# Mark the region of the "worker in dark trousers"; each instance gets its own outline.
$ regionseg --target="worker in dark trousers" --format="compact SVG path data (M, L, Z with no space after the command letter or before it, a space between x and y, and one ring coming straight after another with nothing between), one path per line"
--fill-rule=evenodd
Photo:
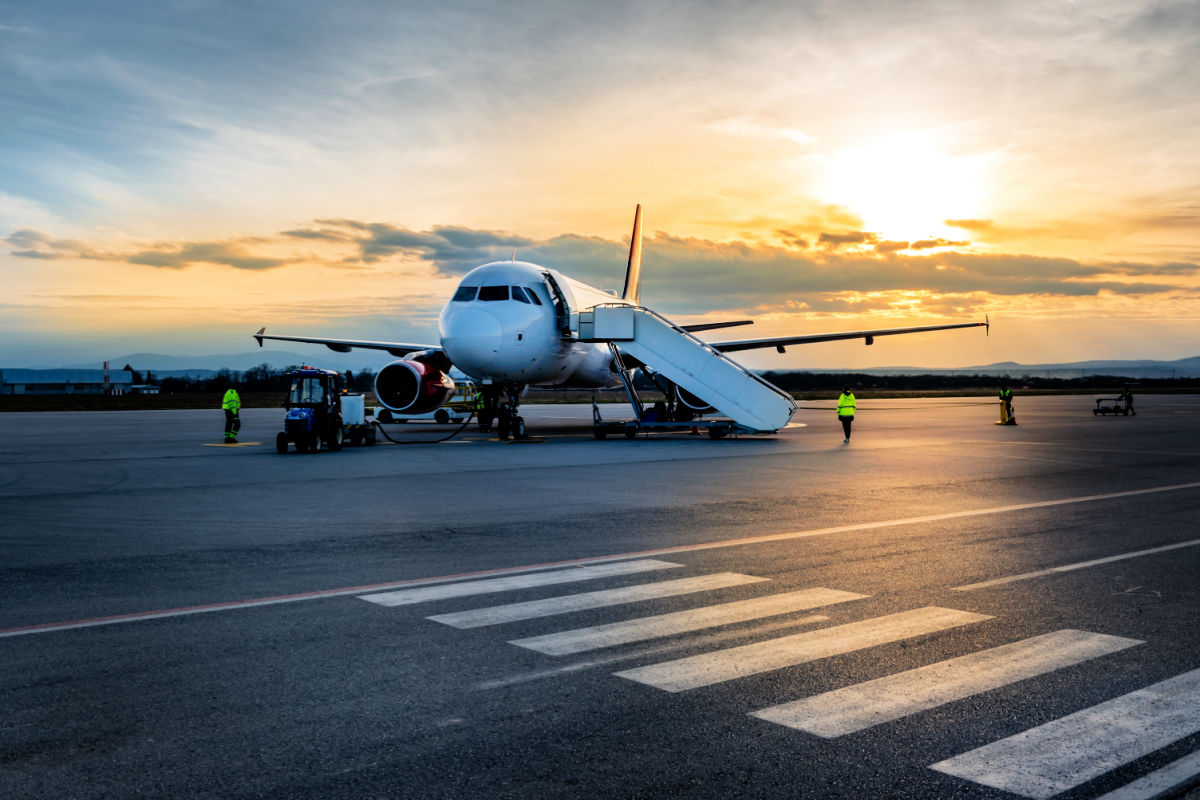
M225 393L222 403L225 419L224 444L237 444L237 433L240 429L240 416L241 400L235 388L231 387Z
M848 385L842 388L842 394L838 397L837 410L838 419L841 423L845 435L844 444L849 444L851 433L851 427L856 408L856 399Z
M1013 411L1012 400L1013 395L1011 390L1007 385L1003 385L999 395L1001 402L1001 423L1008 425L1017 425Z
M1125 387L1122 393L1121 397L1124 402L1125 406L1126 415L1136 415L1132 393L1128 387Z

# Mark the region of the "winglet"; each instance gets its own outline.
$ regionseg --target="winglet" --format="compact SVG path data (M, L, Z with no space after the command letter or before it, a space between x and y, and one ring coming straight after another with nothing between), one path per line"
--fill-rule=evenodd
M636 208L625 282L621 297L635 304L640 304L640 279L642 248L642 209L639 203Z
M265 332L265 325L253 336L257 340L259 348L263 347L263 335Z
M984 322L985 330L985 337L990 337L990 321L989 316L985 313L985 324Z

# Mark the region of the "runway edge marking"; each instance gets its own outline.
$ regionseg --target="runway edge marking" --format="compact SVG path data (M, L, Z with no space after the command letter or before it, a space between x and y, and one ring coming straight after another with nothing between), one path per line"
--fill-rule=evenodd
M1200 488L1200 481L1142 489L1002 506L817 529L651 549L629 553L571 559L534 565L500 568L443 576L407 580L239 601L233 601L169 609L15 627L0 630L0 638L113 624L334 597L491 576L512 574L638 558L724 548L778 541L998 514L1026 510L1084 503Z

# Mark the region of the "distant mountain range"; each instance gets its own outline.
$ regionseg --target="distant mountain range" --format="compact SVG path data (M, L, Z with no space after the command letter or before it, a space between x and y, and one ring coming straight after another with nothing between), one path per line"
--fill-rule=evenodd
M940 369L898 366L851 370L805 370L810 372L831 373L848 372L881 375L901 375L924 374L947 375L985 375L1018 377L1069 378L1096 374L1133 378L1189 378L1200 377L1200 355L1172 361L1142 360L1093 360L1067 363L1023 364L1015 362L1000 362L987 365Z
M149 371L156 377L183 377L206 378L221 370L243 371L265 363L276 369L294 365L311 364L322 368L359 371L363 369L377 370L395 357L385 353L355 352L344 354L327 351L318 351L301 354L289 351L262 349L236 354L225 354L198 356L170 355L155 353L134 353L109 359L110 369L120 369L127 364L142 373ZM98 369L102 367L101 361L71 365L67 368Z
M260 349L237 354L198 356L179 356L154 353L135 353L109 359L110 369L119 369L128 364L143 373L149 371L158 377L208 377L222 369L241 371L266 363L275 368L310 363L326 368L359 371L365 369L376 370L394 357L386 354L355 351L348 354L321 351L302 354L288 351ZM880 375L941 374L1046 377L1067 378L1093 374L1112 375L1133 378L1185 378L1200 377L1200 355L1172 361L1142 360L1095 360L1065 363L1025 364L1010 362L942 369L903 366L845 370L827 369L795 370L769 370L775 372L859 373ZM99 362L72 365L68 368L97 369L103 365Z

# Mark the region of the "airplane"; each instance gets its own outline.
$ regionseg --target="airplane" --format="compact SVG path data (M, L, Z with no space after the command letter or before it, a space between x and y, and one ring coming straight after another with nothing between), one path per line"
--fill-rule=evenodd
M478 414L480 430L489 431L495 420L499 439L527 437L518 407L526 387L594 390L625 385L636 410L640 409L629 374L639 368L666 394L668 419L685 422L714 409L734 418L735 424L709 430L714 439L732 430L771 434L783 426L797 408L787 395L724 354L771 347L782 353L787 346L861 338L870 346L876 337L975 327L989 328L989 321L702 343L693 333L751 324L751 319L679 326L641 305L642 209L637 205L623 289L618 296L581 282L555 269L514 259L484 264L467 272L439 315L439 344L426 344L269 334L264 327L253 335L261 348L265 340L320 344L336 352L349 352L355 348L384 351L399 358L382 367L374 380L378 403L396 413L426 413L440 407L454 392L455 384L448 374L453 367L472 378L481 389L484 403ZM765 423L724 396L725 383L745 382L747 391L765 392L764 386L786 400L786 406L776 405ZM635 317L660 349L652 354L631 333ZM626 333L599 337L592 332L606 324Z

